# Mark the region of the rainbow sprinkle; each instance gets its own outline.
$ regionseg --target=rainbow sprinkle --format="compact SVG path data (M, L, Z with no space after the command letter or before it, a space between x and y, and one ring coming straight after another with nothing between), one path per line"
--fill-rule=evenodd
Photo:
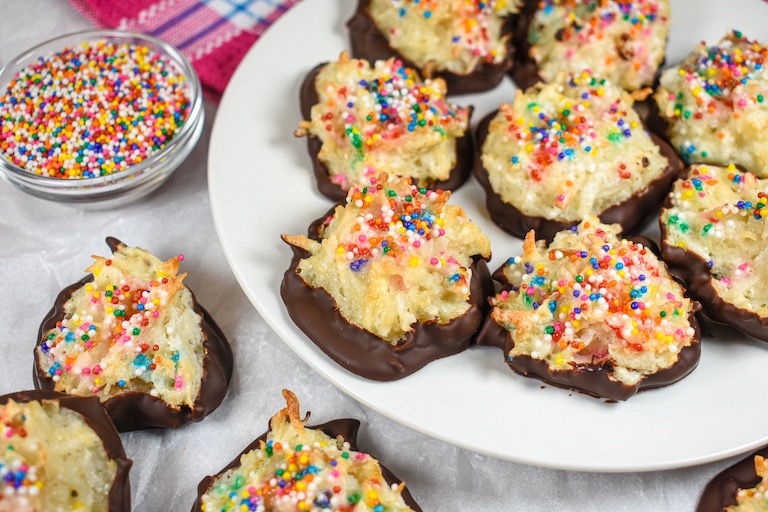
M189 92L184 77L168 59L144 46L99 41L92 43L87 42L38 59L18 72L0 98L0 153L16 165L38 175L66 179L91 178L119 172L144 161L165 147L185 123L190 110Z
M319 111L312 117L320 119L322 128L328 133L335 133L338 139L347 141L355 153L355 162L363 162L367 153L381 148L385 149L394 142L404 142L410 133L438 133L441 140L445 140L450 132L466 129L468 122L468 110L447 103L441 90L435 88L431 81L422 82L413 69L404 66L400 60L391 60L376 62L374 69L375 78L325 85L323 92L329 97L326 103L318 105ZM361 68L366 66L365 61L348 60L343 54L338 64L351 64Z
M489 32L490 20L492 16L506 15L510 4L516 2L509 0L470 0L460 2L450 15L453 19L458 18L462 22L452 25L457 30L450 38L451 45L466 51L486 62L493 63L499 62L505 57L496 47L496 42L491 40ZM437 18L434 14L436 10L445 9L445 4L450 6L454 3L436 0L390 0L398 10L398 14L402 19L411 16L419 16L426 20L433 20Z
M714 279L727 288L737 282L753 275L753 271L760 268L759 258L763 249L763 244L759 242L765 230L765 222L768 217L768 204L767 181L758 179L754 174L740 171L733 165L726 168L706 165L693 166L688 179L677 181L673 192L673 207L662 211L662 222L666 225L668 241L677 247L694 252L704 258L711 270ZM727 240L741 240L738 244L739 250L727 249L715 252L715 248L725 244ZM715 258L716 253L726 257L722 259Z
M654 254L641 244L618 238L592 218L566 232L560 233L548 250L527 254L535 246L531 234L526 240L526 256L511 258L503 271L513 285L511 291L504 291L493 299L497 306L506 310L529 311L544 310L545 314L537 316L536 331L531 333L536 339L536 347L543 349L547 343L555 347L554 365L559 366L567 365L570 357L577 362L594 364L610 357L607 344L589 348L580 337L583 328L598 323L615 332L624 348L633 352L654 351L665 345L670 352L678 350L677 345L687 343L693 333L687 319L691 307L679 286L664 285L664 281L673 283ZM503 319L505 315L494 312L495 318ZM534 349L530 357L539 357Z
M558 35L558 41L575 41L580 44L602 38L606 28L618 22L628 23L632 29L627 35L629 39L650 35L646 27L659 19L659 3L654 1L642 0L607 1L603 0L541 0L539 4L539 12L546 16L550 16L557 7L566 7L565 19L568 23ZM528 39L533 43L538 42L539 36L534 23Z
M703 41L676 71L682 81L680 91L667 93L669 105L663 114L671 120L682 122L717 122L719 126L714 128L718 140L723 141L729 135L724 129L729 118L737 120L758 108L765 108L768 95L765 65L768 54L768 47L747 38L740 31L733 31L716 45L707 46ZM678 146L685 161L694 161L699 157L706 159L711 156L707 150L690 140L686 140Z
M426 265L445 272L447 281L453 284L464 294L469 292L469 271L452 255L438 254L425 258L419 249L428 247L429 241L446 236L442 212L451 194L447 191L418 188L410 184L410 180L402 180L408 184L404 187L397 182L391 183L385 173L377 178L371 178L367 186L357 186L349 191L347 204L360 210L351 233L343 235L336 252L347 258L351 271L358 272L364 269L369 261L389 257L401 261L411 267Z
M172 336L173 326L164 324L165 313L182 285L183 276L171 271L156 271L156 278L145 280L118 270L112 272L113 260L97 258L97 263L88 269L94 274L95 280L86 284L69 299L68 304L77 299L85 302L88 306L71 308L72 312L56 323L56 327L46 333L38 349L38 356L41 366L56 384L55 390L80 394L115 393L110 387L125 388L131 384L123 378L108 378L105 374L108 365L124 365L131 369L126 378L139 380L142 386L151 386L150 395L159 396L155 381L164 382L169 380L176 391L181 392L186 382L180 360L182 345L172 347L170 342L152 342L151 339L163 340L162 332ZM179 254L166 268L174 268L185 258ZM112 368L113 374L119 370Z
M25 463L21 454L16 452L16 443L28 436L28 432L25 425L27 417L22 414L18 414L11 417L3 417L0 423L0 439L4 440L6 445L0 453L0 509L4 510L3 503L8 503L17 498L37 495L43 487L43 482L38 478L37 469L35 465ZM20 504L14 501L16 505Z
M526 106L533 119L527 122L524 117L516 117L514 112L508 107L501 109L507 118L509 135L523 143L525 152L532 155L532 162L526 159L525 163L532 179L540 183L544 178L544 171L555 162L574 159L580 156L595 157L598 153L596 141L603 137L614 143L620 143L632 137L635 129L639 126L638 121L629 118L628 112L629 108L619 94L604 112L596 111L598 100L601 104L606 94L614 93L614 88L608 88L606 80L597 78L586 71L579 74L573 74L566 83L567 87L580 92L575 101L566 101L554 109L532 101ZM624 179L632 178L632 169L622 162L618 170L619 176ZM523 165L522 160L517 156L513 156L510 162L514 165ZM612 125L607 128L600 126L607 118Z

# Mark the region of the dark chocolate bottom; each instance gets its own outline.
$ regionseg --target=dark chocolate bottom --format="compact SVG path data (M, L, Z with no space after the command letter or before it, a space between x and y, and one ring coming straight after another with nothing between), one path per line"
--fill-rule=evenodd
M455 151L456 159L447 179L443 180L414 180L418 185L431 189L456 190L466 182L471 172L474 160L474 142L469 127L471 120L472 110L470 106L468 118L467 131L464 136L456 139ZM346 199L348 191L332 180L330 171L326 164L318 157L323 144L317 136L307 136L307 145L317 186L321 194L336 202ZM305 78L300 89L300 106L302 114L304 120L311 120L311 108L319 102L316 84L316 78L320 71L327 63L322 63L314 67Z
M20 403L49 400L58 402L60 406L78 413L99 438L102 442L107 456L117 464L117 470L108 495L108 511L113 512L131 512L131 499L129 473L132 463L127 457L118 433L104 408L96 397L78 397L52 391L42 390L33 391L23 391L0 396L0 405L4 405L10 400Z
M675 383L690 374L697 367L700 357L700 333L699 326L692 311L688 318L695 331L693 344L680 350L678 361L670 367L659 371L644 378L635 385L631 386L612 379L611 375L613 368L610 363L600 364L587 364L574 366L570 371L558 371L550 369L545 361L522 355L509 359L508 355L515 345L510 332L495 322L489 315L486 319L477 340L478 345L500 347L503 351L505 360L510 368L518 374L528 377L533 377L560 388L571 389L590 396L617 401L624 401L639 392L659 388Z
M537 239L543 239L550 242L559 231L566 230L576 225L581 221L565 221L527 215L514 206L506 202L494 191L482 162L483 146L488 133L490 123L498 111L485 117L478 126L476 133L477 152L474 169L474 174L485 190L487 209L492 220L505 231L522 239L531 230L535 230ZM649 218L655 214L670 189L673 182L684 170L683 163L677 156L673 148L655 134L649 134L669 163L663 173L634 195L617 204L611 206L597 215L603 223L621 225L623 234L631 234L643 228Z
M192 422L200 421L218 407L225 397L233 368L233 355L229 344L221 330L210 315L196 300L192 292L195 313L201 316L204 339L203 344L205 351L203 362L203 375L198 396L193 407L184 406L176 407L146 393L131 391L119 394L108 399L103 403L112 420L120 432L151 428L177 428ZM81 280L63 289L57 297L53 306L39 327L37 347L44 341L44 335L56 326L65 316L64 305L76 290L94 279L93 275L89 275ZM35 389L54 390L56 384L41 363L35 349L33 376ZM122 243L110 236L106 241L114 253Z
M667 230L659 215L659 219L661 242L661 252L671 274L683 281L690 295L702 304L703 308L701 314L711 321L730 326L747 335L762 341L768 341L768 318L762 317L755 313L739 307L721 297L712 284L713 277L709 266L705 260L696 254L672 245L667 242ZM664 205L665 210L672 207L672 199L670 195Z
M706 486L697 505L696 512L722 512L727 507L737 505L736 494L739 489L752 489L762 480L755 471L754 460L756 454L768 459L768 448L762 448L734 465L724 470L713 478Z
M357 9L353 17L346 23L349 29L352 52L355 57L364 58L371 61L387 59L394 56L402 61L406 66L420 70L418 66L391 47L388 41L367 11L371 0L359 0ZM482 92L495 88L501 81L510 68L514 51L513 44L507 44L507 51L508 58L497 64L484 62L477 65L474 71L468 74L459 74L448 71L435 71L432 76L441 78L446 81L448 95L457 95ZM514 26L510 18L506 21L502 30L502 35L511 34Z
M340 436L350 444L350 450L359 451L357 447L357 436L360 425L360 421L353 419L338 419L316 426L306 428L321 430L327 435L333 438ZM240 460L242 456L249 452L259 448L262 441L266 441L269 431L261 435L249 445L234 459L216 475L206 477L198 484L198 496L192 508L192 512L202 512L202 497L212 486L215 480L225 472L240 466ZM401 494L406 504L416 512L422 512L421 508L416 502L410 493L407 487L403 487ZM383 475L389 485L398 485L402 481L381 463L380 464Z
M515 50L513 54L513 63L509 74L518 87L525 90L540 82L547 82L541 77L539 65L531 55L531 46L529 42L530 27L541 4L540 0L526 0L519 14L513 16L513 24L515 28L512 39ZM654 90L658 87L661 71L664 67L666 60L665 58L658 67L652 86ZM652 127L648 126L651 131L658 134ZM644 121L647 119L641 116Z
M409 333L394 346L385 340L365 330L351 324L339 313L334 300L324 288L311 288L296 272L300 260L309 255L294 247L294 257L291 265L285 273L281 288L281 296L294 323L325 353L344 368L365 378L380 381L390 381L403 378L419 370L432 361L458 353L468 348L481 324L486 309L486 298L492 291L492 284L486 262L482 259L473 260L470 287L470 308L461 316L445 324L439 324L435 322L417 323Z

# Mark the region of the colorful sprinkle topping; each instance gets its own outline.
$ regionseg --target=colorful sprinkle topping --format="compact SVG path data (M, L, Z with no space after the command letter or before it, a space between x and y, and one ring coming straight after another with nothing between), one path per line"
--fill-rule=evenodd
M400 18L406 18L414 16L431 21L443 29L447 19L456 21L449 25L454 31L450 36L450 44L459 51L465 51L486 62L500 62L506 54L499 50L497 42L491 37L490 24L493 16L504 16L510 13L516 4L515 0L464 0L457 2L442 0L389 0L397 10Z
M575 41L579 43L584 43L596 39L602 39L606 28L619 21L626 22L633 28L627 35L629 39L648 34L641 33L645 27L659 19L659 2L646 0L629 0L623 1L607 0L540 0L539 5L539 12L546 16L551 15L556 8L564 7L567 13L566 18L570 23L562 29L557 38L558 41ZM537 42L538 34L534 23L529 37L532 42Z
M660 89L656 97L664 117L669 120L675 130L672 136L683 158L689 162L699 161L712 162L726 165L731 162L741 163L756 172L765 165L765 156L760 153L760 148L750 148L751 144L763 145L760 130L753 127L761 125L764 121L751 117L760 112L763 119L768 111L768 71L765 67L768 54L768 47L745 37L741 32L732 31L716 45L708 46L704 41L676 68L666 71L662 77ZM737 140L742 136L747 139L743 149L746 154L741 162L728 154L733 145L743 145ZM690 128L694 123L705 124L706 128L700 136ZM744 135L738 124L742 121L747 126ZM748 158L752 153L756 153L756 158ZM683 128L675 128L678 122Z
M26 426L27 418L21 413L10 416L0 413L0 437L6 444L5 449L0 452L0 495L0 509L3 502L11 500L15 497L27 495L34 496L38 494L43 487L43 482L38 479L38 469L36 465L25 463L23 455L15 450L14 442L25 438L29 435ZM8 406L1 406L5 409Z
M765 249L764 236L768 214L768 180L758 179L754 174L737 170L735 166L723 167L702 165L693 167L687 179L676 182L672 195L673 202L672 207L662 211L661 219L666 228L667 244L695 253L707 262L713 276L713 286L729 300L738 299L740 307L756 308L765 313L761 272Z
M104 448L104 442L91 428L80 413L61 406L56 399L17 402L12 398L0 406L0 511L7 512L89 511L103 511L108 509L109 492L117 470L117 463L110 459Z
M365 453L353 451L345 439L328 437L323 431L305 428L298 415L298 402L296 402L296 417L287 418L286 409L273 417L269 434L259 447L241 457L239 466L219 476L203 497L204 512L265 511L370 512L405 512L411 510L400 497L401 487L388 485L377 461Z
M490 241L458 206L446 204L451 192L416 187L409 178L391 177L384 173L350 189L346 205L338 206L320 229L321 242L301 236L282 236L286 242L312 254L298 263L297 273L312 288L324 288L335 301L339 312L349 323L363 328L394 345L419 322L434 322L444 324L465 313L470 306L473 258L490 258Z
M54 382L56 390L81 395L95 394L105 399L136 386L173 404L192 404L196 398L200 372L190 360L199 358L195 353L203 350L199 316L194 312L180 313L170 306L182 303L191 308L191 297L182 282L186 274L177 274L182 255L162 263L144 250L122 246L110 259L95 257L96 262L88 269L94 276L94 280L75 291L65 305L65 317L58 321L55 328L46 333L38 351L40 364ZM136 261L151 267L136 271ZM192 330L179 323L191 322ZM174 333L182 326L186 333Z
M516 349L512 355L525 352L533 358L547 359L551 367L566 368L573 364L601 364L621 352L632 356L643 352L666 353L676 360L676 353L691 342L694 331L687 320L691 310L691 300L684 298L682 288L669 277L664 266L649 249L641 244L616 237L617 226L603 225L593 216L571 230L559 233L549 248L536 245L533 232L526 237L523 257L511 258L503 270L512 287L494 298L493 318L515 332Z
M665 171L669 163L642 126L638 114L632 107L632 97L613 84L586 71L561 76L559 80L516 94L513 103L502 105L490 124L489 131L482 148L482 160L493 189L507 203L513 205L527 215L572 221L578 221L623 201L649 185ZM521 187L527 188L525 194L518 193Z
M445 102L445 87L441 80L421 80L414 70L406 67L398 60L377 61L372 69L367 61L351 59L343 52L338 62L327 65L316 78L320 102L312 108L312 123L302 123L298 133L305 134L302 129L323 140L323 148L320 157L328 164L333 180L346 189L362 177L372 177L382 170L396 170L399 174L422 178L446 179L454 165L456 152L453 139L463 136L469 127L469 110ZM419 176L419 157L425 157L435 169L423 168L424 176Z
M738 31L734 31L717 45L709 46L702 42L698 50L694 53L695 57L687 61L678 69L678 73L690 85L692 96L700 98L697 102L698 109L688 111L682 103L676 104L675 115L688 119L692 116L697 119L711 109L726 107L733 110L742 109L748 106L763 102L765 90L754 90L751 98L738 98L741 86L746 86L763 73L768 53L768 48L753 40L749 40ZM679 93L677 97L682 100L683 94Z
M670 6L668 0L641 0L627 1L605 0L544 0L539 2L538 10L530 24L528 39L531 46L531 55L539 66L539 74L547 81L553 81L560 72L576 71L588 68L628 90L636 90L644 86L651 85L664 56L666 37L668 31Z
M384 174L380 179L372 178L368 186L352 188L346 202L360 210L351 235L338 245L337 252L346 255L347 260L353 260L349 267L358 272L369 260L388 257L401 259L436 238L445 236L443 209L450 196L450 191L430 190L413 186L404 189L389 181ZM447 265L457 271L447 278L458 287L467 288L467 269L458 265L454 258L422 258L415 256L408 259L408 266L415 267L426 263L438 269ZM395 185L395 189L388 186Z
M518 140L527 142L524 150L531 155L536 164L530 167L531 176L534 181L541 181L541 171L555 162L574 159L578 155L597 156L599 152L596 139L604 138L613 143L619 143L632 137L633 131L640 125L636 119L628 119L630 107L611 88L606 91L606 80L597 78L586 71L579 75L572 75L567 82L567 87L580 93L575 95L567 93L563 96L573 97L573 101L566 100L557 105L543 105L536 101L528 102L527 107L534 119L514 118L514 112L506 111L509 123L508 132ZM604 112L595 112L595 99L605 97L606 92L612 93L613 101ZM627 170L625 178L630 177L631 171ZM519 163L519 156L516 161L512 160L513 165ZM606 129L605 120L611 121Z
M66 179L91 178L122 171L145 160L165 147L185 123L190 109L190 100L185 78L168 59L144 46L101 41L87 43L39 58L18 72L0 98L0 153L16 165L38 175Z

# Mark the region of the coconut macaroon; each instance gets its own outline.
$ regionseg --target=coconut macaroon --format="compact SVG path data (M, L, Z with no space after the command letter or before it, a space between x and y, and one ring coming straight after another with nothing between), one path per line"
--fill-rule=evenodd
M640 390L668 385L687 375L697 364L700 350L698 326L694 317L695 303L685 297L683 288L670 277L665 266L650 249L641 243L619 238L620 226L601 224L596 217L590 217L574 228L559 233L550 245L535 240L535 233L530 231L523 244L523 256L512 258L502 268L505 290L491 299L493 309L478 340L479 344L498 346L503 349L509 366L518 373L533 376L556 385L615 400L625 400Z
M659 69L665 58L666 39L669 31L671 7L668 0L637 0L627 1L605 0L526 0L526 5L518 25L516 37L518 47L511 75L521 87L528 87L541 80L547 82L555 80L559 74L589 69L628 91L634 91L654 84Z
M108 242L113 250L112 257L93 256L94 262L87 270L92 276L65 289L59 296L53 309L41 326L38 346L35 351L35 386L81 396L97 396L106 407L120 431L151 427L177 427L192 421L198 421L218 406L225 394L232 368L232 354L224 336L209 316L196 302L192 292L182 283L187 274L178 274L181 256L162 261L143 249L128 247L111 237Z
M662 236L662 252L672 272L685 280L688 290L703 305L705 314L714 320L728 324L756 338L768 341L768 291L765 286L765 270L768 264L768 179L759 179L752 173L739 171L735 166L694 165L685 179L677 180L660 217Z
M55 392L27 391L0 397L0 431L2 435L2 449L0 453L0 512L35 512L58 511L109 512L130 511L130 494L128 475L131 462L127 459L117 432L97 399L91 398L69 397Z
M737 463L727 468L713 478L704 489L696 509L697 512L763 512L768 509L768 455L768 451L764 448Z
M511 64L512 48L510 44L512 29L510 16L519 10L520 0L359 0L357 12L348 23L354 56L372 60L386 58L394 55L420 70L427 76L441 76L447 81L449 94L460 94L485 91L498 85Z
M667 136L686 161L722 165L737 164L765 178L768 174L768 70L765 65L768 47L734 30L715 45L709 47L704 41L676 67L666 70L662 75L659 87L655 95L660 117Z
M301 419L298 399L291 391L282 390L288 406L272 417L269 431L257 439L221 472L215 476L204 479L198 487L199 495L192 512L224 512L246 510L264 510L286 512L313 510L347 510L359 512L417 512L421 511L401 482L369 454L357 451L355 444L359 421L350 419L334 421L314 427L305 426L307 418Z
M295 257L285 276L281 291L291 317L304 332L329 355L351 371L375 380L390 380L403 377L422 367L430 361L465 349L480 324L489 279L485 261L490 258L490 241L459 207L446 204L451 192L416 187L409 178L392 177L383 174L351 189L346 204L337 206L318 231L310 229L310 237L283 235L283 239L295 248Z
M370 65L366 60L350 59L344 51L338 61L319 65L306 78L301 90L301 101L304 118L295 134L308 137L308 145L320 191L333 200L342 200L353 183L374 177L383 170L414 178L422 185L453 189L462 185L470 173L473 151L469 127L471 108L461 108L445 101L445 83L440 79L422 81L417 72L393 58Z
M640 226L650 212L659 205L682 166L672 149L659 138L646 132L633 106L634 97L608 82L585 71L577 74L564 75L554 82L533 87L524 92L518 90L512 103L503 105L480 124L477 139L480 146L475 171L486 192L487 205L492 219L503 229L521 238L533 228L540 237L550 240L560 230L569 228L590 215L598 215L603 221L620 224L625 232Z
M736 498L737 504L725 508L725 512L762 512L768 509L768 461L763 457L758 455L754 457L754 467L756 475L762 479L755 487L746 489L739 489L736 494Z

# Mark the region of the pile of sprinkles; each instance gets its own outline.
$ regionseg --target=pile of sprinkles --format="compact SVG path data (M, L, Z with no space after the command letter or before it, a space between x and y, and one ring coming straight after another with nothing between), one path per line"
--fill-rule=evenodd
M444 207L451 195L450 191L432 190L414 186L410 179L402 178L391 179L384 172L377 178L371 178L366 186L356 186L349 191L347 205L356 209L356 221L350 233L343 234L336 249L338 255L347 259L351 270L357 272L364 270L370 261L387 257L392 258L414 269L424 265L433 270L444 272L449 283L454 284L463 295L469 292L469 277L467 268L461 265L455 256L446 253L427 256L427 250L432 240L446 236L442 215Z
M452 34L450 40L452 45L464 51L468 51L472 55L490 63L499 63L504 57L497 47L496 41L492 41L489 32L490 21L492 16L502 16L508 13L511 5L515 4L515 0L463 0L456 2L441 0L389 0L398 10L399 17L417 16L426 20L436 20L435 12L441 10L445 12L439 18L449 17L460 21L451 26L457 31Z
M0 424L0 435L5 445L0 452L0 509L4 508L2 503L7 503L21 497L38 495L43 487L43 483L38 477L36 465L27 464L16 450L15 443L27 437L28 433L25 426L26 418L23 414L18 414L11 417L5 417Z
M328 104L321 104L321 118L326 132L337 131L340 139L347 139L356 152L357 161L362 161L365 153L396 141L410 132L436 134L443 140L456 126L467 127L468 110L447 103L441 91L435 88L432 81L421 82L413 69L404 66L400 60L391 60L376 62L374 73L375 78L348 83L333 84L332 88L326 87L325 93L329 98ZM347 62L358 63L363 61L350 61L342 54L341 65Z
M167 145L186 122L190 109L189 91L185 78L169 59L143 45L98 41L88 42L39 58L18 72L0 97L0 154L16 165L38 175L66 179L92 178L120 172L147 159Z
M750 242L761 240L765 229L765 221L768 216L768 180L760 180L752 173L740 171L733 164L726 168L706 165L693 166L688 178L677 182L672 195L674 201L672 208L663 210L662 217L669 239L679 248L696 252L707 261L714 278L727 288L752 275L753 271L762 265L754 260L764 251L764 244ZM729 239L743 241L739 243L740 254L736 254L730 247L716 252L715 246ZM718 260L714 254L725 256L724 260ZM741 239L740 234L753 233Z
M110 386L126 387L131 383L123 378L114 383L103 375L108 369L108 360L120 353L117 364L128 365L132 370L132 376L147 382L154 382L153 372L160 371L163 377L172 378L172 389L181 390L185 384L185 378L179 367L180 353L150 341L153 329L160 329L173 335L173 326L157 325L157 320L181 286L181 278L159 271L156 278L148 282L125 275L115 282L101 278L101 269L95 266L90 269L97 278L84 286L87 305L56 323L56 327L47 333L39 348L41 354L40 363L49 362L47 372L54 382L66 380L63 390L82 389L82 383L87 383L88 391L93 394L110 393ZM151 396L159 396L158 390L154 385L150 392ZM107 267L112 266L112 260L107 259L102 263ZM184 255L178 255L178 261L183 261Z
M604 138L613 143L621 143L633 136L633 130L639 126L639 122L628 117L630 108L618 94L606 108L606 94L613 94L614 88L605 81L585 71L570 76L561 103L553 107L532 101L527 104L527 120L509 106L503 104L501 111L506 117L509 135L517 140L529 157L524 159L516 155L511 158L512 166L525 165L532 179L538 182L543 181L546 168L559 161L572 160L583 156L596 157L599 151L600 140ZM621 178L627 179L633 176L631 169L624 163L619 165L618 174ZM610 124L607 128L600 125L606 121Z
M755 40L748 39L740 31L733 31L716 45L707 46L703 41L676 71L682 80L683 90L676 93L670 92L669 99L673 107L671 119L694 122L703 120L709 116L724 116L738 119L751 109L758 107L765 108L768 95L768 76L765 67L768 56L768 48ZM708 155L705 149L698 148L694 143L688 141L680 148L684 157L689 159L698 153L705 159ZM726 133L721 130L717 134L718 139L725 139Z
M589 352L584 362L595 363L609 357L607 344L587 348L578 335L581 329L595 323L603 323L616 334L626 349L636 352L655 351L665 346L671 352L675 352L691 338L693 331L688 322L687 302L680 287L664 285L664 281L673 282L665 273L660 273L660 263L653 253L642 245L625 239L619 240L611 233L602 229L594 218L572 228L571 234L561 233L546 252L542 263L537 258L515 257L509 260L505 275L514 275L512 291L503 291L495 299L498 307L536 311L543 308L548 312L545 321L536 323L535 346L540 349L550 343L555 349L554 365L561 366L568 363L570 358L578 358L585 349ZM583 238L580 244L569 243L574 249L558 248L557 239L564 236ZM531 357L538 358L539 354L533 350Z

